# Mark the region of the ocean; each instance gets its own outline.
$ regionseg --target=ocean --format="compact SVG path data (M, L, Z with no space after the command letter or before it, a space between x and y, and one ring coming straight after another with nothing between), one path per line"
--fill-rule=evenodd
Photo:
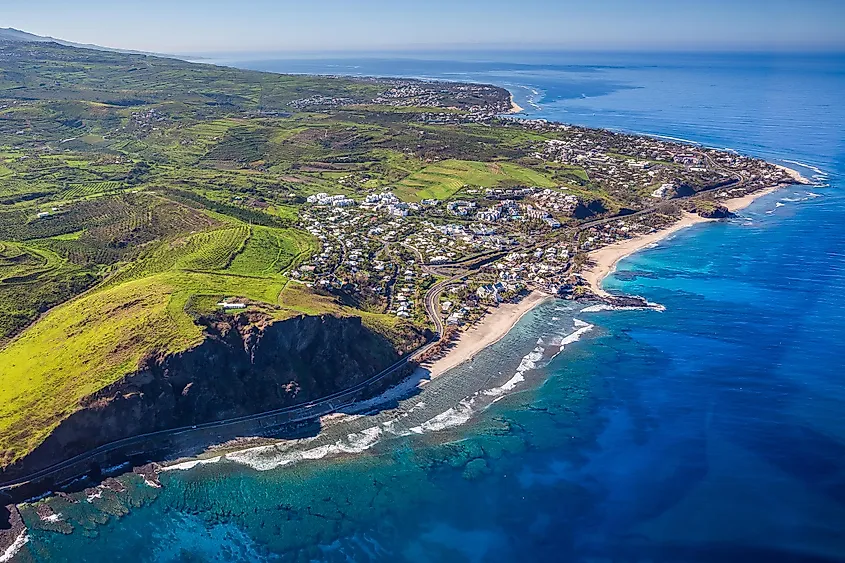
M527 116L676 138L747 153L796 168L818 185L788 188L761 198L730 221L693 226L623 261L604 285L609 291L640 295L665 306L665 311L611 310L559 301L548 302L529 312L503 340L390 410L327 428L324 435L298 450L261 449L163 474L159 489L136 477L121 478L126 489L48 501L57 516L41 519L33 510L23 510L30 532L16 560L138 562L262 561L539 562L581 561L728 562L845 561L845 261L845 57L830 55L678 55L656 54L475 53L344 58L222 58L217 62L280 72L408 76L492 83L511 89Z

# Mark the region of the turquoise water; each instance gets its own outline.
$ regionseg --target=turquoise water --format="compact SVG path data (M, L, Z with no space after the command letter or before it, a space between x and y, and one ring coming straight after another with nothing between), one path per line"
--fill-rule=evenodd
M841 301L845 286L845 108L845 59L833 57L740 57L600 56L580 61L568 55L523 54L520 61L489 53L485 62L347 60L246 62L242 65L285 71L411 75L495 82L509 87L533 116L684 138L778 160L802 161L825 187L793 187L763 198L729 222L695 226L623 262L605 285L608 290L642 295L666 306L666 311L582 311L586 304L546 303L525 316L508 337L395 410L329 430L323 442L314 441L310 457L320 458L329 446L358 454L301 461L285 452L263 452L162 475L163 488L150 487L139 478L125 478L126 492L103 491L99 498L49 501L61 519L45 523L28 510L29 542L18 556L23 561L402 561L414 562L595 561L845 561L845 312Z

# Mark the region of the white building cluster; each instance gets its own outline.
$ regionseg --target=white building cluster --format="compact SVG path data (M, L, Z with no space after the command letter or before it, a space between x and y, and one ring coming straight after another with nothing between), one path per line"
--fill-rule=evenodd
M330 195L322 192L306 197L306 203L323 206L346 207L356 205L354 200L343 195Z

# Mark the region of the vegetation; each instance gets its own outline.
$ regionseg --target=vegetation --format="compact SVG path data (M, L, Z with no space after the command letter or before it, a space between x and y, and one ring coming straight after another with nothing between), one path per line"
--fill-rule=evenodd
M488 86L430 84L413 81L272 75L147 56L81 49L52 43L0 42L0 466L20 458L33 449L88 396L138 369L141 359L184 351L205 339L198 316L216 309L220 299L234 299L280 320L298 314L358 315L371 327L398 343L407 322L381 313L397 303L387 296L401 284L414 285L414 272L399 271L419 257L397 241L357 241L367 254L346 256L350 244L315 227L328 218L311 213L305 199L317 193L340 194L357 199L389 189L407 204L425 200L483 199L484 188L551 187L601 211L637 206L645 196L634 190L612 189L574 162L566 165L537 157L545 142L565 134L556 129L485 120L510 107L506 91ZM305 284L299 277L303 265L320 252L328 258L318 271L330 285ZM434 223L465 222L434 207ZM357 287L370 287L372 299L354 296ZM370 226L363 222L344 226L365 234ZM595 132L577 131L578 136L608 141ZM406 293L421 303L419 289Z
M397 184L396 192L399 197L412 202L430 198L443 200L451 198L465 186L489 188L504 186L511 187L521 185L527 185L548 188L557 186L556 182L541 172L507 162L481 162L458 160L446 160L428 166L406 177Z

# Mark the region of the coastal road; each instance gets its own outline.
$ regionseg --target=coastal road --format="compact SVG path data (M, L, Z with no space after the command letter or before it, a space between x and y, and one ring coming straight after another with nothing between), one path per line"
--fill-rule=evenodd
M169 437L250 422L259 422L265 419L284 417L283 424L291 424L319 417L352 405L356 402L355 395L378 382L423 354L441 341L445 327L439 308L439 297L443 290L451 284L468 276L472 272L468 268L434 284L426 293L424 303L426 312L435 328L436 338L369 379L349 389L328 396L305 405L298 405L250 415L195 425L159 431L122 439L99 447L21 478L0 483L0 492L25 483L48 478L74 466L121 448L128 447L151 439ZM418 250L412 247L420 260L422 269L428 274L435 275L435 267L462 267L468 264L472 266L493 261L511 252L532 250L550 242L545 240L521 245L505 251L482 254L450 264L424 264ZM586 222L564 230L555 239L624 218L628 219L655 213L658 205L626 215L620 215ZM734 187L741 186L747 181L741 172ZM337 241L341 249L342 257L346 248ZM704 192L726 187L721 186L699 192ZM273 420L278 425L280 421Z
M288 407L217 421L147 433L115 441L98 447L94 449L25 476L0 483L0 493L27 483L46 479L72 467L79 465L87 468L79 474L89 471L86 462L93 461L96 457L119 449L141 444L149 439L166 438L215 429L222 429L247 422L260 422L266 420L276 425L296 423L314 419L354 405L357 401L356 395L384 379L426 352L439 342L442 332L439 331L437 339L410 353L379 373L353 387L306 404ZM285 419L280 422L279 417Z
M451 284L468 276L469 272L457 274L451 277L436 283L426 293L424 302L426 311L435 326L435 330L438 336L437 342L443 338L445 327L439 307L439 297L443 290Z

